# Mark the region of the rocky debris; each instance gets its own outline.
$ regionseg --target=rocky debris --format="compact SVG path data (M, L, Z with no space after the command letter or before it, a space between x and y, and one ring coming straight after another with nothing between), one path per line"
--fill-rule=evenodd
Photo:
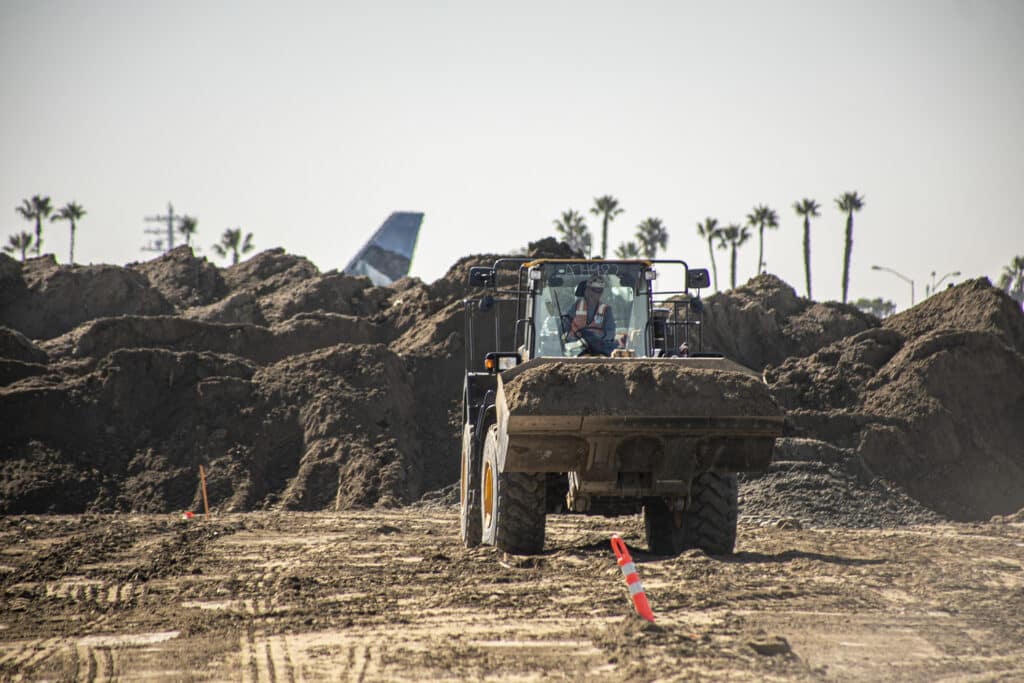
M187 307L208 305L223 298L228 292L227 286L218 269L205 258L197 258L190 246L182 245L152 260L140 263L130 264L128 268L144 275L154 288L158 290L169 303L179 310Z
M27 337L34 339L49 339L65 333L82 323L96 318L123 315L158 315L171 313L173 308L157 289L152 287L145 276L128 268L107 265L89 266L58 266L52 255L26 260L20 268L20 283L7 266L3 273L5 290L9 283L15 294L0 308L0 324L17 330Z
M878 319L852 306L833 302L817 303L797 296L794 289L774 275L764 274L752 279L741 287L712 295L704 301L703 348L709 351L718 351L757 371L768 365L778 365L788 358L805 356L830 343L879 325Z
M943 517L910 497L906 492L872 472L854 449L838 448L830 443L811 439L790 437L776 440L774 462L766 472L740 473L740 515L745 521L780 525L790 523L804 528L843 527L847 528L888 527L941 522Z

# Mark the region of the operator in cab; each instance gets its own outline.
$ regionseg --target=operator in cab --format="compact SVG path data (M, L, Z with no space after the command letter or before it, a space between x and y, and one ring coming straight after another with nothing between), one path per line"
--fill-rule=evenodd
M616 328L612 308L607 304L601 302L605 281L601 275L595 274L587 280L582 296L576 299L573 309L562 314L562 323L568 340L581 339L589 352L608 355L618 346L615 337Z

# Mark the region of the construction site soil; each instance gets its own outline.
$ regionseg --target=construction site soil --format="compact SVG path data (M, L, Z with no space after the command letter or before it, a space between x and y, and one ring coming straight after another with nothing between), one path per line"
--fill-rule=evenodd
M276 249L223 269L181 247L149 262L124 266L58 266L51 255L19 262L0 254L0 575L0 676L48 679L123 677L313 679L348 670L353 680L568 676L610 680L703 677L861 678L1024 677L1020 644L1024 565L1024 315L1018 305L984 278L966 281L884 321L842 304L811 302L771 274L705 298L704 345L763 374L755 403L787 418L770 469L741 475L739 552L736 558L710 558L690 552L669 561L636 552L660 622L654 627L629 619L605 543L612 529L642 549L642 524L637 518L552 517L545 554L523 560L460 547L450 485L458 478L468 269L493 263L497 255L467 256L434 284L408 278L381 288ZM643 384L663 381L685 395L686 381L649 369L618 380L625 395L643 396ZM171 514L202 508L198 466L204 466L213 521L184 523ZM567 246L549 240L529 246L531 255L571 256ZM494 335L492 323L479 317L476 330ZM726 391L704 399L712 404L730 400ZM751 395L737 379L735 395Z

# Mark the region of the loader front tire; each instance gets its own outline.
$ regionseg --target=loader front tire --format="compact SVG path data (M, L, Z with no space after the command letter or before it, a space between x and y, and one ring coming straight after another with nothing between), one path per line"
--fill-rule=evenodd
M523 555L540 553L543 549L545 530L545 508L546 474L540 473L501 472L499 468L497 426L492 426L489 430L484 443L480 483L481 499L481 522L483 541L511 554Z
M479 546L482 539L480 504L480 473L479 454L474 454L473 443L473 428L466 422L463 433L461 459L460 492L460 536L466 548L473 548Z
M735 546L737 522L738 500L737 480L735 475L710 471L696 476L691 484L689 504L683 512L673 512L664 498L653 498L645 501L644 508L645 533L650 553L660 555L676 555L688 549L699 549L710 555L732 555Z

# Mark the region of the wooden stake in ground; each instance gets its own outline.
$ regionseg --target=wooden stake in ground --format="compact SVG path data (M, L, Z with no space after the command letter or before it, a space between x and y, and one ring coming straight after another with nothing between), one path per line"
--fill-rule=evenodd
M201 483L201 487L205 519L208 520L209 518L208 504L206 486L204 468L200 463L199 467L199 471Z

